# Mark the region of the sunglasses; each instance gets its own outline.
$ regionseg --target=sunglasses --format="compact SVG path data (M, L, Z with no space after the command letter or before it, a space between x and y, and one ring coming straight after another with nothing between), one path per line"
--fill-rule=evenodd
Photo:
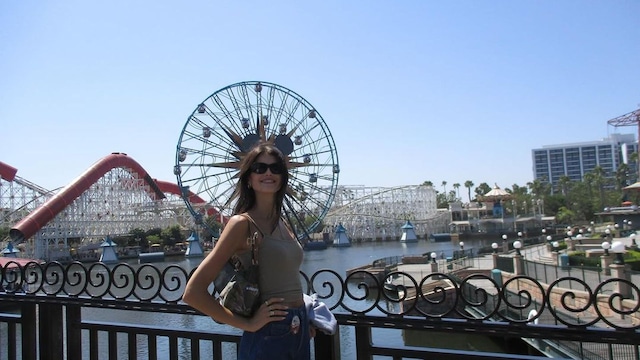
M272 174L281 174L285 171L284 167L280 164L278 163L274 163L268 164L260 162L255 162L257 163L253 163L250 167L251 171L257 174L265 174L268 168L270 170Z

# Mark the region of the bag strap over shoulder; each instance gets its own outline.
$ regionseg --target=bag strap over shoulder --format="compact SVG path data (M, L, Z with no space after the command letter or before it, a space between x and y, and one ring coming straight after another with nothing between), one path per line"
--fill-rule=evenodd
M250 223L248 227L248 241L251 246L251 257L252 265L258 265L258 260L256 254L256 248L258 245L257 243L258 233L260 233L261 238L264 237L264 233L262 231L253 219L246 213L240 215L249 220ZM258 230L251 234L251 223Z
M244 213L240 215L242 216L249 220L251 224L255 227L262 237L264 237L264 233L261 228L260 228L252 217L247 213ZM249 234L251 234L251 229L249 226Z

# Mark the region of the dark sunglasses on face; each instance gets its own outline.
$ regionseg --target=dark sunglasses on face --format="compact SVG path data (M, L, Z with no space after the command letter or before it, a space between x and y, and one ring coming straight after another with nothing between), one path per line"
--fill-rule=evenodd
M256 173L257 174L265 174L268 168L270 170L272 174L281 174L284 172L284 168L278 163L274 163L268 164L260 162L257 162L252 164L250 168L252 172Z

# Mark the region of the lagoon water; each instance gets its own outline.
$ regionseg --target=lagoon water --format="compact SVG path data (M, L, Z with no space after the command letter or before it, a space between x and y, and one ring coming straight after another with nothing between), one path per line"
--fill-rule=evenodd
M329 247L325 250L305 251L302 271L309 276L322 269L329 269L335 271L344 279L346 270L363 265L370 264L375 260L392 256L415 255L434 252L438 254L444 253L448 257L458 247L449 242L433 242L422 240L415 243L385 242L354 244L350 247L340 248ZM215 323L210 318L202 316L192 316L142 312L117 311L98 309L85 309L82 315L84 320L103 321L178 328L208 330L227 333L240 334L238 330L228 326ZM373 340L385 345L404 346L404 341L402 331L390 329L375 329L373 333ZM351 327L342 327L340 330L342 359L355 359L355 354L354 334ZM202 258L194 259L187 259L179 258L168 258L164 263L153 263L157 267L162 268L172 264L177 265L189 272L201 262ZM188 358L190 342L185 339L179 343L180 352L185 354L184 359ZM212 348L201 347L202 358L211 358ZM234 359L235 349L231 346L225 352L225 358ZM160 338L157 344L159 348L167 346ZM470 248L480 246L470 242L464 248ZM147 354L141 350L137 357L146 358ZM122 353L117 358L125 358L125 348ZM106 359L108 354L100 354L100 359ZM163 355L161 351L158 356L162 359ZM106 343L100 347L106 349ZM131 264L137 263L136 259Z

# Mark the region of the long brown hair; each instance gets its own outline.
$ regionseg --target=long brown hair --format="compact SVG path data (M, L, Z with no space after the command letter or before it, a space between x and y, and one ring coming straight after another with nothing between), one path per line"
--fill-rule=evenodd
M285 158L282 152L272 144L265 142L260 142L251 149L242 160L240 165L239 180L236 185L233 195L231 196L231 200L238 198L234 208L234 213L238 214L246 212L252 209L256 204L256 198L255 191L249 187L249 179L252 172L251 166L261 154L266 154L275 158L277 163L281 165L283 169L287 169ZM287 189L289 176L288 171L284 171L281 175L281 188L276 192L274 202L274 209L275 219L280 219L282 214L282 210L284 199Z

